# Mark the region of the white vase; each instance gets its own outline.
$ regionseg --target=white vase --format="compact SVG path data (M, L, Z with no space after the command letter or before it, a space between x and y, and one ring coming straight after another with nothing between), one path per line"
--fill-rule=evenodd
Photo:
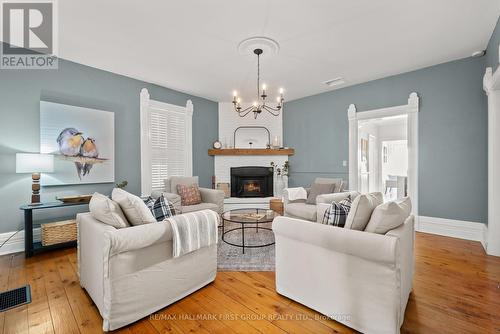
M284 178L282 175L278 175L277 177L276 184L276 197L281 198L283 195L283 191L285 187L286 187Z

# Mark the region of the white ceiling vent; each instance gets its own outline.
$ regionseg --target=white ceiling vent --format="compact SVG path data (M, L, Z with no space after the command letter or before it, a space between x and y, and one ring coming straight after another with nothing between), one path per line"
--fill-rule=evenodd
M336 77L338 78L331 79L324 82L324 84L325 84L331 87L342 85L346 83L346 82L343 77Z

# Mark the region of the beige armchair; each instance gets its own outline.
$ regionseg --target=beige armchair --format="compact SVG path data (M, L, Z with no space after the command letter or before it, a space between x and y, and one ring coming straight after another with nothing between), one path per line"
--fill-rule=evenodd
M399 334L412 284L414 269L414 217L410 215L402 225L384 234L379 234L313 223L286 217L278 217L274 219L272 228L275 236L276 248L276 292L321 313L362 333L389 334Z
M184 185L190 185L194 184L198 185L198 176L191 177L173 176L164 180L164 187L163 191L157 191L153 192L152 197L157 198L162 193L173 205L177 213L184 213L209 209L221 214L223 212L224 200L224 192L220 190L216 190L207 188L199 188L201 195L202 203L194 205L184 206L181 205L181 198L177 192L177 185L181 184Z
M318 195L316 199L316 204L310 204L306 203L306 200L297 200L293 201L289 200L289 194L286 188L283 193L284 199L284 215L287 217L302 219L315 222L319 219L322 219L322 217L318 218L317 209L317 203L325 203L328 201L327 196L328 194ZM313 183L318 183L335 184L334 193L339 193L343 191L343 186L344 184L342 178L316 178ZM309 196L310 188L306 188L307 193Z

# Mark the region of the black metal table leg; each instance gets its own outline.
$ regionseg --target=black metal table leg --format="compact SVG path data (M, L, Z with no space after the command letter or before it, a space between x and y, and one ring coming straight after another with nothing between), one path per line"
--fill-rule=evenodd
M25 257L27 258L33 256L33 214L31 209L26 209L28 210L24 210L24 224L25 252Z
M242 246L243 254L245 254L245 241L244 232L245 228L242 224Z

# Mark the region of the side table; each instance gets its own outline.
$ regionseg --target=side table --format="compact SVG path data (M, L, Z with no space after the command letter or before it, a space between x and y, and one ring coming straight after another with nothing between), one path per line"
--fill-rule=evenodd
M79 205L88 205L88 202L66 203L59 201L54 202L49 202L37 204L29 204L21 206L20 209L24 211L25 254L25 257L28 258L38 253L45 251L63 248L74 247L78 244L74 241L66 242L47 246L43 246L41 242L33 242L33 230L34 226L33 221L33 211L38 210L69 207Z
M272 198L271 200L270 198L270 203L269 205L270 209L274 211L278 214L280 215L284 215L284 204L281 198Z

